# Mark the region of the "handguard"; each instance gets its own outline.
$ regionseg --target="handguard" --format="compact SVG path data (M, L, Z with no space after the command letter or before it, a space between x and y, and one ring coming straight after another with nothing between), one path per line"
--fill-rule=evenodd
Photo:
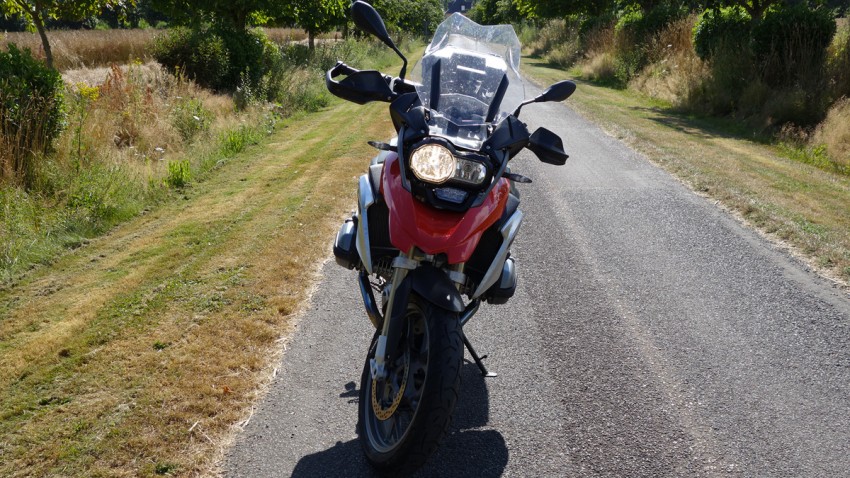
M391 88L392 77L386 76L375 70L357 70L346 65L342 62L338 62L334 67L326 72L326 86L331 93L338 97L361 105L374 101L390 102L399 96ZM337 81L332 78L346 74L344 79Z

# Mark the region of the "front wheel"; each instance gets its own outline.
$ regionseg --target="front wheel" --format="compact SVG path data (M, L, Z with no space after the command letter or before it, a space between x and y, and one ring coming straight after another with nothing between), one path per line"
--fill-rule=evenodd
M361 379L359 406L359 422L358 431L362 447L369 462L380 471L396 474L408 474L420 467L435 450L448 429L458 394L463 353L461 333L457 314L436 307L411 292L395 360L387 364L387 379L373 381L370 371L370 359L374 357L378 333L373 339Z

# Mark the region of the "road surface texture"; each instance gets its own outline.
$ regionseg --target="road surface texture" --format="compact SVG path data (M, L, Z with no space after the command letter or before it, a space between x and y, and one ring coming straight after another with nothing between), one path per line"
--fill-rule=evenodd
M444 477L555 476L687 477L696 476L845 477L850 475L850 305L847 294L828 283L656 167L560 103L525 107L523 118L532 129L543 124L562 136L571 158L563 168L543 164L526 151L513 162L514 171L534 178L534 184L520 186L525 222L512 252L518 263L520 285L514 298L504 306L484 306L466 328L467 335L497 377L484 380L473 363L464 364L461 393L450 434L419 475ZM330 260L323 268L323 280L295 331L272 389L226 457L225 474L229 477L346 477L373 476L356 440L357 388L372 329L362 309L355 272L345 271Z

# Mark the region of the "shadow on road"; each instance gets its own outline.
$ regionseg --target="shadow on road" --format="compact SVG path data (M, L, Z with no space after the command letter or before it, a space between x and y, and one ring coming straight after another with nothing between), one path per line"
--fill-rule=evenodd
M487 424L489 416L489 397L485 381L475 364L466 362L462 371L462 387L459 401L455 409L453 422L449 432L438 450L415 476L422 477L438 476L443 477L500 477L508 462L508 450L502 434L493 430L473 430ZM331 448L302 458L296 465L292 476L296 478L317 477L367 477L378 476L366 461L357 440L339 442ZM359 392L353 383L347 383L340 396L356 400Z

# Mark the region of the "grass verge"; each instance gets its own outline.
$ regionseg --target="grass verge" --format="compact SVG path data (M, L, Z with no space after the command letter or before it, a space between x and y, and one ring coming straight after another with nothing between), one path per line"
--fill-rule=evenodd
M597 123L609 134L622 140L683 181L697 192L715 199L771 238L783 242L825 275L847 286L850 276L850 177L820 169L809 162L794 158L780 147L761 143L743 137L732 122L714 119L704 119L676 113L667 104L631 91L606 88L580 81L579 88L569 101L572 106ZM541 83L548 84L564 78L569 73L550 66L540 59L525 58L524 72ZM578 72L572 71L568 75L579 76Z
M288 323L316 274L316 262L327 255L327 244L345 207L352 205L357 176L372 153L363 137L386 138L392 131L383 105L361 106L339 102L333 109L286 121L262 148L252 148L222 166L204 182L187 187L183 200L166 204L59 259L52 267L34 270L14 286L0 291L0 476L183 476L208 473L239 420L244 420L279 346L277 341L288 333ZM350 128L354 117L360 126Z

